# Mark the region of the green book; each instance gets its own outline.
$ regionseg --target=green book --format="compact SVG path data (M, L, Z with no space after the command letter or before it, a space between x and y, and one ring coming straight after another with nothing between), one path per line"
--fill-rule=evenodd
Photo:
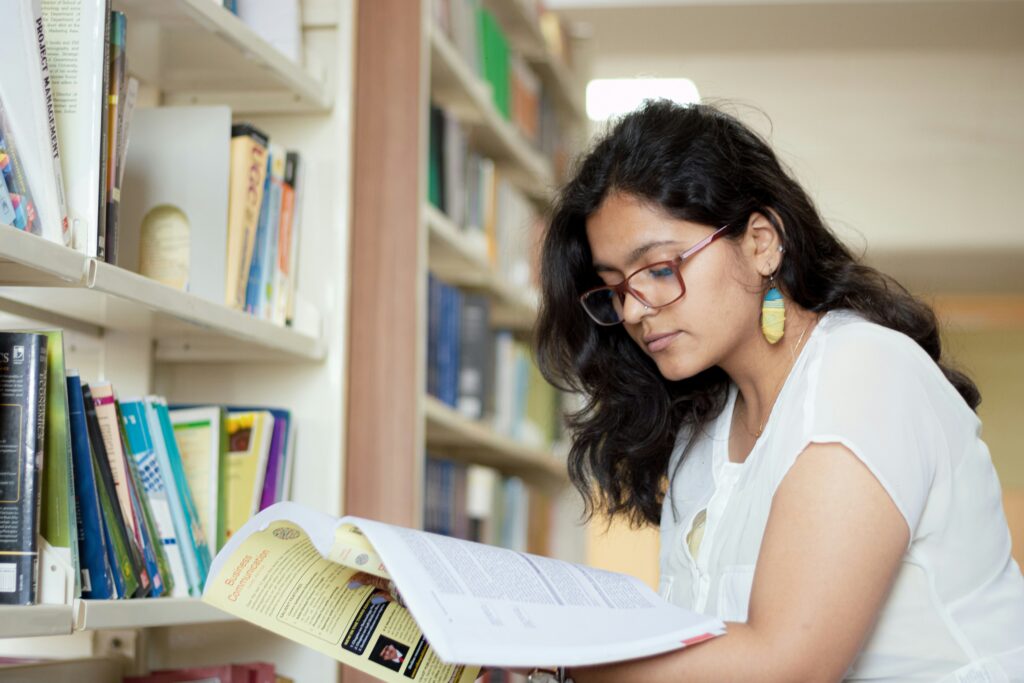
M80 597L81 591L79 554L77 535L77 516L75 506L70 429L63 336L62 331L39 331L48 338L47 353L46 426L41 493L42 497L40 533L74 571L74 597Z

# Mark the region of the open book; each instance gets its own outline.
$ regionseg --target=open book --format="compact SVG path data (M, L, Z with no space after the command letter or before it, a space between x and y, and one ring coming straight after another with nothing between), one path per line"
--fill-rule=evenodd
M203 599L229 613L305 645L385 681L407 682L411 680L467 683L476 679L481 664L498 667L596 664L659 654L723 634L723 622L668 604L636 578L546 558L353 517L334 518L294 503L279 503L260 512L233 535L212 564ZM382 588L389 579L397 589L405 608Z

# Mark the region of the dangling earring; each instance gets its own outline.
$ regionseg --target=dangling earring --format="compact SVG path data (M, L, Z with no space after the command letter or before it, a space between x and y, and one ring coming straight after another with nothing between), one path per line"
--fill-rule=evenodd
M775 279L773 274L770 280L770 287L764 297L762 308L761 328L764 337L769 344L775 344L783 338L785 327L785 308L783 296L780 291L775 285Z

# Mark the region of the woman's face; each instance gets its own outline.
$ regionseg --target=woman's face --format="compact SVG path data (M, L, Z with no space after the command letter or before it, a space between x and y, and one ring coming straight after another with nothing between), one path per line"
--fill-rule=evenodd
M681 299L660 309L647 309L628 293L623 306L624 328L641 349L655 361L662 375L669 380L685 379L715 365L720 365L757 334L763 280L757 264L767 265L751 230L738 243L727 239L717 240L685 260L680 270L687 290ZM609 195L587 221L586 230L596 272L606 284L617 284L638 269L655 262L672 260L721 226L707 226L673 218L658 207L627 194L615 193Z

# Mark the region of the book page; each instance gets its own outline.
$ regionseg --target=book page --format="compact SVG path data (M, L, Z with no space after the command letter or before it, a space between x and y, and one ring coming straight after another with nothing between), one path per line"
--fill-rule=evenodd
M268 521L264 514L256 525L246 525L226 546L213 565L203 599L232 614L323 653L343 663L388 682L469 683L477 678L478 668L444 663L435 655L407 610L391 600L391 596L360 577L356 569L325 558L308 533L331 544L334 531L331 518L307 518L304 525L284 520ZM329 554L370 571L380 564L357 531L341 526Z
M362 519L345 518L359 527L382 559L408 607L443 659L472 664L508 667L593 664L648 656L678 648L721 634L725 627L719 620L696 614L665 602L638 579L626 575Z

